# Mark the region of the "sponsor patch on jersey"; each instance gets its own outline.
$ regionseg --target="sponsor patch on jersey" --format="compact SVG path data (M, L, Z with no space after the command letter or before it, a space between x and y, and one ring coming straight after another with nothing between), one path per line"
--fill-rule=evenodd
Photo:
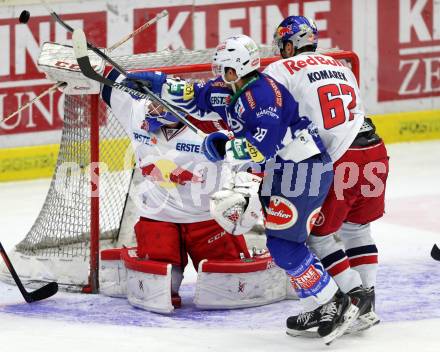
M175 147L177 151L193 153L201 153L201 144L197 143L195 143L192 141L181 140L177 140L176 145Z
M169 93L173 95L182 96L184 91L184 86L185 88L186 83L182 81L172 81L171 85L170 83L169 86L169 90L168 88Z
M313 227L317 226L317 227L322 225L324 221L324 216L320 210L321 210L321 207L320 207L312 211L307 220L306 227L307 225L307 233L310 234Z
M183 100L189 100L193 99L194 95L194 84L192 83L187 82L186 84L185 82L183 93Z
M316 269L314 265L310 265L305 272L304 272L298 276L294 276L288 275L290 276L290 280L293 285L300 288L304 290L309 290L315 286L319 281L321 277L320 272Z
M263 163L265 160L265 158L263 154L254 146L246 140L246 143L247 151L249 154L252 160L257 163Z
M267 215L266 220L266 228L274 230L281 230L289 228L293 226L297 222L298 218L298 212L296 208L293 203L286 199L282 197L278 196L272 196L270 200L269 208L266 208Z
M341 66L345 66L337 60L330 57L325 56L321 55L314 55L305 57L287 59L282 61L282 65L286 68L291 75L310 65L322 65Z
M246 98L249 105L252 110L254 110L256 106L256 103L251 91L249 90L248 89L245 93Z
M279 119L279 117L277 113L278 111L276 107L270 106L266 108L264 108L264 109L260 107L258 111L256 112L256 116L257 118L261 118L263 116L268 116L277 119Z
M276 104L278 107L282 107L283 102L282 101L282 95L280 90L274 80L266 76L266 78L274 93L275 97Z
M143 143L141 144L151 145L151 138L149 135L145 135L141 133L135 132L133 132L133 138L138 142Z
M224 106L225 106L229 103L230 99L230 95L225 93L212 93L210 97L210 102L213 107Z
M242 101L241 98L238 98L234 107L234 110L237 116L237 117L241 118L243 113L245 112L245 109Z

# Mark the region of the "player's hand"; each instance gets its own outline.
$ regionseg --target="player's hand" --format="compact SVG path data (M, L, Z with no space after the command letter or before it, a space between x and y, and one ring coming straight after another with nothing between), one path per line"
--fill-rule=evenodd
M146 84L152 92L160 96L162 91L162 87L165 82L166 84L167 75L159 71L139 71L137 72L128 73L127 78L125 84L132 86L130 87L136 89L136 82L132 81L138 81Z
M226 144L229 140L229 136L226 133L219 131L210 134L205 138L202 144L202 151L207 159L213 162L220 161L224 159L226 152L225 148Z

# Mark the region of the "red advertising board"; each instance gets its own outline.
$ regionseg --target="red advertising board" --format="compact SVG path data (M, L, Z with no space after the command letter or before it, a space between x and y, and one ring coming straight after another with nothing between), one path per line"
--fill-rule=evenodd
M36 63L41 45L46 41L63 41L70 38L70 34L53 22L49 16L33 17L29 24L19 24L17 19L0 19L0 56L1 60L0 77L0 116L6 116L17 110L18 106L23 105L50 87L45 80L45 75L39 71ZM0 135L14 134L27 132L44 131L62 128L62 114L63 110L61 93L57 91L45 97L13 118L0 124ZM106 30L107 13L103 12L93 12L62 15L63 19L75 26L81 26L96 45L105 46L107 41Z
M314 18L320 30L320 41L332 47L339 47L349 51L352 46L352 0L324 1L311 1L261 0L259 1L238 1L230 3L217 3L209 5L177 6L167 8L170 16L159 23L156 27L141 34L134 39L135 44L134 49L135 53L154 51L169 48L175 49L182 47L196 49L213 48L222 40L231 35L240 33L249 35L258 43L271 43L275 29L284 17L294 14L302 14ZM163 8L140 8L134 10L134 28L139 27Z
M388 1L378 1L378 102L438 96L440 95L440 2L435 0L386 0Z
M214 4L189 6L179 5L168 7L169 17L162 20L156 25L134 38L134 53L154 51L168 47L173 48L182 47L199 49L215 47L221 39L233 34L242 33L252 36L258 43L270 43L275 28L284 16L291 14L302 14L315 18L320 29L320 39L324 46L336 46L346 49L351 49L352 8L351 0L291 1L279 0L243 1L224 3L220 1ZM36 63L41 45L44 41L63 41L71 35L51 20L49 16L32 17L28 24L19 24L16 19L0 19L0 56L2 64L0 68L0 116L6 116L51 86L44 81L44 74L39 72ZM46 97L7 122L0 123L0 135L52 130L62 128L62 95L58 91ZM60 15L74 27L82 26L89 39L99 46L107 45L107 11L66 14L59 10ZM119 25L128 25L136 29L164 8L133 8L133 22L126 22Z

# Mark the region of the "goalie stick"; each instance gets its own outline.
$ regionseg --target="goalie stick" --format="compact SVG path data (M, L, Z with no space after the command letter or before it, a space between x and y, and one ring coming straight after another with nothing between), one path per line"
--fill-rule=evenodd
M198 135L204 139L207 135L178 112L186 113L185 111L172 105L155 94L148 88L144 82L135 80L134 82L141 86L145 93L128 87L120 83L111 80L97 73L93 68L90 63L87 50L88 47L86 37L82 29L76 29L72 36L74 52L79 66L83 74L87 77L103 84L130 94L139 98L144 99L150 98L162 106ZM107 57L104 53L100 52L99 56L100 56L111 64L112 63L105 58Z
M32 292L27 292L23 285L10 260L0 241L0 254L5 262L8 269L10 273L21 293L27 303L31 303L37 301L45 299L52 296L57 293L58 289L58 284L55 282L51 282L40 288Z
M431 251L431 256L434 260L439 261L440 261L440 249L438 245L436 244L435 243Z

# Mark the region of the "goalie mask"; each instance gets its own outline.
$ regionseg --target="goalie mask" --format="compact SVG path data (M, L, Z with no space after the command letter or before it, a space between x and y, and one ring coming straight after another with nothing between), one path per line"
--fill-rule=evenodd
M253 71L258 69L260 66L260 58L258 46L256 44L251 38L245 35L238 35L229 38L218 45L213 56L212 65L212 71L215 76L221 76L226 83L236 83L240 78ZM225 76L226 68L233 68L238 76L237 80L233 82L226 81Z
M283 20L277 28L274 34L274 43L280 51L283 51L286 43L290 41L296 50L306 46L311 46L315 49L317 48L318 38L318 31L315 22L310 18L302 16L289 16Z

